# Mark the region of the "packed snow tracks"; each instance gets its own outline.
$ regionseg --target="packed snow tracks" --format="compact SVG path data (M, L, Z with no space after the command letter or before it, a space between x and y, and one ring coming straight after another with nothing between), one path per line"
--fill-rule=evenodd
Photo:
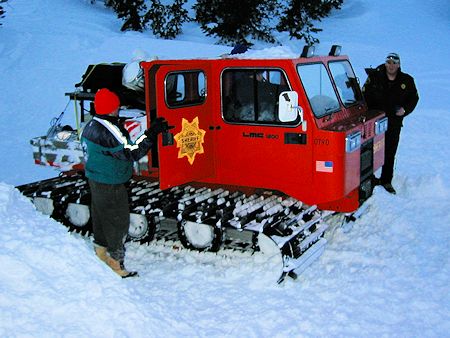
M302 271L321 255L327 242L323 235L328 228L324 219L332 213L319 211L315 206L308 206L293 198L270 191L255 192L251 194L222 188L201 187L189 185L178 186L162 191L157 181L131 179L128 185L130 208L130 228L127 240L143 243L151 242L179 249L181 243L184 248L200 251L216 252L219 258L225 256L235 257L253 255L258 262L269 262L280 283L288 276L295 278L297 274ZM70 230L84 234L90 234L92 229L90 213L90 195L88 182L83 175L77 173L63 174L58 177L16 187L33 201L37 209L66 225Z

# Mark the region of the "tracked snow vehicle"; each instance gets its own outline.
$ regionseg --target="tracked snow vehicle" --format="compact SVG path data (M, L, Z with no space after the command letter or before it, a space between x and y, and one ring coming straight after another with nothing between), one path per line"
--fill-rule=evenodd
M368 111L348 57L339 55L337 46L333 46L328 56L314 56L307 47L298 58L252 58L245 55L220 57L216 59L168 60L152 60L128 63L90 65L74 92L65 94L75 102L76 127L62 126L58 119L45 136L31 139L35 163L61 168L62 173L59 177L17 187L32 199L38 209L67 225L72 230L89 233L90 229L90 194L83 172L83 154L78 137L83 126L95 113L92 102L97 89L105 87L119 94L122 105L121 115L132 137L139 136L156 116L165 117L174 128L161 136L148 155L135 164L135 174L129 185L131 220L129 240L144 242L153 241L171 243L179 241L187 248L202 251L232 250L258 253L277 252L282 261L280 281L304 268L323 251L329 216L334 214L353 215L372 194L371 176L384 162L384 134L388 121L380 111Z

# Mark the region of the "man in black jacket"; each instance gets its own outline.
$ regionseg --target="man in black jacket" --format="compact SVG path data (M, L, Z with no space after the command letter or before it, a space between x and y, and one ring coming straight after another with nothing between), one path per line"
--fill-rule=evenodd
M374 183L381 185L390 193L395 194L396 192L392 185L395 157L398 146L402 126L403 118L411 113L416 106L419 98L413 77L401 71L400 64L400 59L398 53L389 53L386 58L385 63L379 66L375 69L366 70L368 77L363 87L363 93L369 109L375 109L384 111L388 119L388 129L385 135L385 160L382 169L381 177Z

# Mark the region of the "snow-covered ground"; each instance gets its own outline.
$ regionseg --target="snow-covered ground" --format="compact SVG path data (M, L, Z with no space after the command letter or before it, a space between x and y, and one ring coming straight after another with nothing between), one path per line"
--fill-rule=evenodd
M331 235L325 253L295 281L278 286L265 276L264 270L250 260L220 260L211 255L172 251L152 246L128 245L127 264L140 271L140 279L121 280L94 256L90 240L66 232L63 226L35 211L34 206L14 189L15 185L55 176L54 170L33 166L28 139L46 133L50 119L64 110L67 100L63 93L72 90L89 63L118 61L127 62L136 50L142 49L150 55L175 58L214 56L230 51L230 47L215 45L213 39L203 37L193 23L187 26L183 35L176 41L154 40L149 33L119 32L120 24L99 2L93 7L88 0L9 0L4 6L7 12L0 30L0 275L0 337L318 337L450 337L450 215L450 152L448 131L450 127L450 44L450 3L445 0L425 1L391 0L346 0L342 9L323 23L318 52L324 54L334 42L342 44L344 53L349 55L361 82L365 81L364 67L378 65L389 51L400 52L403 70L415 77L420 96L419 106L405 121L394 182L398 194L394 196L377 187L369 204L371 209L348 231L339 228ZM302 44L279 36L285 48L300 52ZM257 43L258 50L269 46Z

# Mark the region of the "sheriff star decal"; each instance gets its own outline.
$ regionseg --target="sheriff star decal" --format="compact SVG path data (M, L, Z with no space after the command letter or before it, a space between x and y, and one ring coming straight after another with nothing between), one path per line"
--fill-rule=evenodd
M190 122L183 118L182 121L182 130L173 137L177 143L178 149L179 147L178 158L187 157L190 164L192 165L194 162L196 154L200 154L204 153L203 142L204 144L204 136L206 132L205 130L199 128L199 121L197 116Z

